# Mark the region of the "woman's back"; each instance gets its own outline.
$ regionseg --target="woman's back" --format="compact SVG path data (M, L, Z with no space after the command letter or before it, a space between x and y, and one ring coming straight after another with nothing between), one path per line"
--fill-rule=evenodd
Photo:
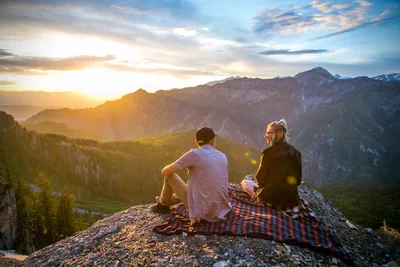
M261 158L260 166L257 172L256 177L260 188L257 192L257 196L266 204L283 208L297 206L299 199L297 187L301 182L302 178L301 153L298 151L291 145L284 141L282 141L274 144L263 151Z

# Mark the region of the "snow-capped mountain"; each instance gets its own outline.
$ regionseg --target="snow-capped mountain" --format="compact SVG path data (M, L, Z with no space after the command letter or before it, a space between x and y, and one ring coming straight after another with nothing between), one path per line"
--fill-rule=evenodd
M341 75L337 74L333 76L337 79L343 80L354 79L351 77L342 77Z
M390 74L384 74L377 76L376 76L372 78L378 80L383 81L391 81L400 82L400 73L394 73Z

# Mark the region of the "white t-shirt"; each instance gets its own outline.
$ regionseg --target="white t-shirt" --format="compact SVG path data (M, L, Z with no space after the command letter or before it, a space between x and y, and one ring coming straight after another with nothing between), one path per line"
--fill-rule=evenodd
M228 162L225 154L215 149L210 145L205 145L197 149L192 149L186 153L174 163L180 170L184 169L188 169L188 190L187 194L188 198L189 213L189 217L199 221L202 219L211 222L218 221L226 219L225 216L231 209L228 190L229 183L228 178Z

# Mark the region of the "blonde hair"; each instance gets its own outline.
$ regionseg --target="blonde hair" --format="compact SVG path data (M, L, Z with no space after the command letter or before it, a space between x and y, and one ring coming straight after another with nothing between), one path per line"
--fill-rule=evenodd
M284 140L288 141L289 140L287 128L287 124L286 120L282 119L278 121L271 122L268 126L269 127L274 131L273 135L272 140L276 140L280 141Z

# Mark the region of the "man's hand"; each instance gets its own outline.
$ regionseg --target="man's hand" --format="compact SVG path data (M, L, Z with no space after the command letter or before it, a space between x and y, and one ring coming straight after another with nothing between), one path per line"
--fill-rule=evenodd
M172 175L171 174L176 172L180 170L179 169L173 162L172 164L170 164L164 167L161 172L161 175L166 176Z

